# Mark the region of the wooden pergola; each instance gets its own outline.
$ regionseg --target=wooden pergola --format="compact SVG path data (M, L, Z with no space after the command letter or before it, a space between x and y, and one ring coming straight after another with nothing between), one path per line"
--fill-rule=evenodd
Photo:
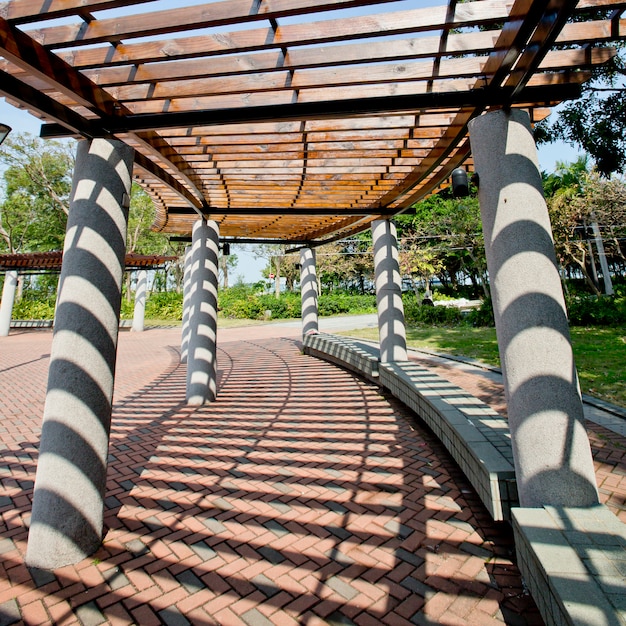
M61 271L62 265L62 251L53 251L51 252L0 254L0 273L12 271L17 271L23 274L28 273L57 273ZM126 271L135 270L160 269L166 264L177 260L177 256L153 255L141 255L129 252L125 257L125 267Z
M391 390L410 381L395 224L390 219L448 182L455 168L476 166L488 272L506 392L515 484L509 463L495 462L521 508L596 507L599 499L569 335L566 312L530 123L542 119L557 102L576 97L595 67L616 54L609 43L623 38L625 3L614 0L480 0L431 5L429 0L217 0L11 0L0 4L0 95L43 118L42 137L80 136L65 241L26 559L28 567L51 569L77 563L97 550L103 538L107 463L131 176L150 193L157 207L156 229L193 240L186 255L181 358L186 364L186 404L195 408L218 400L217 278L219 242L280 241L300 251L303 346L319 337L315 247L371 227L380 344L373 360L392 374L381 385ZM460 427L483 452L468 454L482 473L494 457L488 440L475 440L475 429L461 420ZM7 335L16 279L13 271L0 307L0 331ZM535 557L525 573L544 598L546 571L534 575ZM137 282L136 312L143 309L145 290ZM545 595L549 618L557 601ZM490 487L496 474L485 471Z
M0 94L43 119L42 136L115 137L136 150L134 175L158 206L155 229L187 237L199 215L218 222L222 238L234 241L273 240L314 245L365 230L373 220L398 214L442 185L458 165L472 166L466 125L474 116L501 107L525 107L535 122L545 117L557 102L576 97L595 65L609 61L615 50L602 44L624 37L623 2L615 0L478 0L468 2L425 0L226 0L194 4L139 0L9 0L0 4Z

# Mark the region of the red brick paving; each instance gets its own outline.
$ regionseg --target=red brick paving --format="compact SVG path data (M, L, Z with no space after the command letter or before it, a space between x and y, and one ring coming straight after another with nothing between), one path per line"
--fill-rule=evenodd
M272 626L331 624L542 624L535 605L524 590L513 557L512 538L505 525L492 523L470 486L439 443L415 422L409 411L371 385L334 366L301 354L296 329L250 329L220 332L220 395L216 403L199 409L184 404L185 368L178 363L179 330L151 330L142 334L123 333L120 337L107 492L107 533L100 551L81 563L52 572L28 569L23 564L51 337L50 332L19 332L1 340L0 385L0 475L4 481L0 495L0 623L44 624L173 624ZM603 436L596 456L605 489L614 497L624 486L622 474L607 469L621 462L618 442Z

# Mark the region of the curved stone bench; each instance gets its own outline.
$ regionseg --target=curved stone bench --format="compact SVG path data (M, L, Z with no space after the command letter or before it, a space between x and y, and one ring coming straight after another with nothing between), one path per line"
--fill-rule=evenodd
M10 324L10 328L53 328L53 320L11 320Z
M612 626L626 626L626 526L604 504L587 508L516 508L513 512L513 525L519 568L546 623L573 626L593 625Z
M379 364L379 380L381 385L414 411L433 432L446 448L477 492L481 500L495 521L510 520L511 508L518 505L518 499L509 430L507 420L475 397L423 367L409 361L405 362Z
M312 333L305 336L303 343L305 353L334 363L352 371L378 384L378 376L379 350L369 345L338 336L324 333Z

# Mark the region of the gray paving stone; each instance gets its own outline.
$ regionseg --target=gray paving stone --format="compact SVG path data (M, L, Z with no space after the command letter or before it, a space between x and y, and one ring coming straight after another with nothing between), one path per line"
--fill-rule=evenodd
M167 609L161 610L158 614L163 624L167 626L191 626L191 624L180 612L175 606L172 606Z
M330 587L339 594L347 600L351 600L359 594L357 590L346 582L337 577L330 577L326 583L326 585Z
M98 626L107 623L108 621L94 602L91 602L78 607L75 611L76 614L80 620L82 626Z
M256 609L252 609L241 615L242 620L249 626L275 626L275 624L267 618L261 613Z
M19 607L17 602L14 598L1 604L0 605L0 626L9 626L21 620L21 617Z

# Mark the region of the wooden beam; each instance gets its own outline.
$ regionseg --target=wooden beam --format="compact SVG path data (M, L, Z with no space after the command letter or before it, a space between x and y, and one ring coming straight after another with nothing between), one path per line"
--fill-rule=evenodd
M80 136L91 138L98 136L100 130L82 116L71 109L61 104L56 100L47 96L24 82L20 81L10 74L0 71L0 94L39 116L50 120L54 120L54 124L63 129L64 136ZM44 128L53 124L49 123L44 125Z
M84 106L98 115L105 120L117 116L120 112L118 103L105 91L85 77L70 65L53 54L9 23L6 19L0 17L0 54L8 60L27 71L30 75L40 78L53 89L65 94L79 105Z
M195 196L190 193L189 190L164 169L140 153L135 152L135 164L146 171L153 176L157 178L171 189L178 195L190 203L199 215L202 215L202 205Z
M87 11L99 11L145 3L152 0L48 0L44 2L40 0L11 0L0 5L0 17L20 24L69 16L73 15L82 14Z

